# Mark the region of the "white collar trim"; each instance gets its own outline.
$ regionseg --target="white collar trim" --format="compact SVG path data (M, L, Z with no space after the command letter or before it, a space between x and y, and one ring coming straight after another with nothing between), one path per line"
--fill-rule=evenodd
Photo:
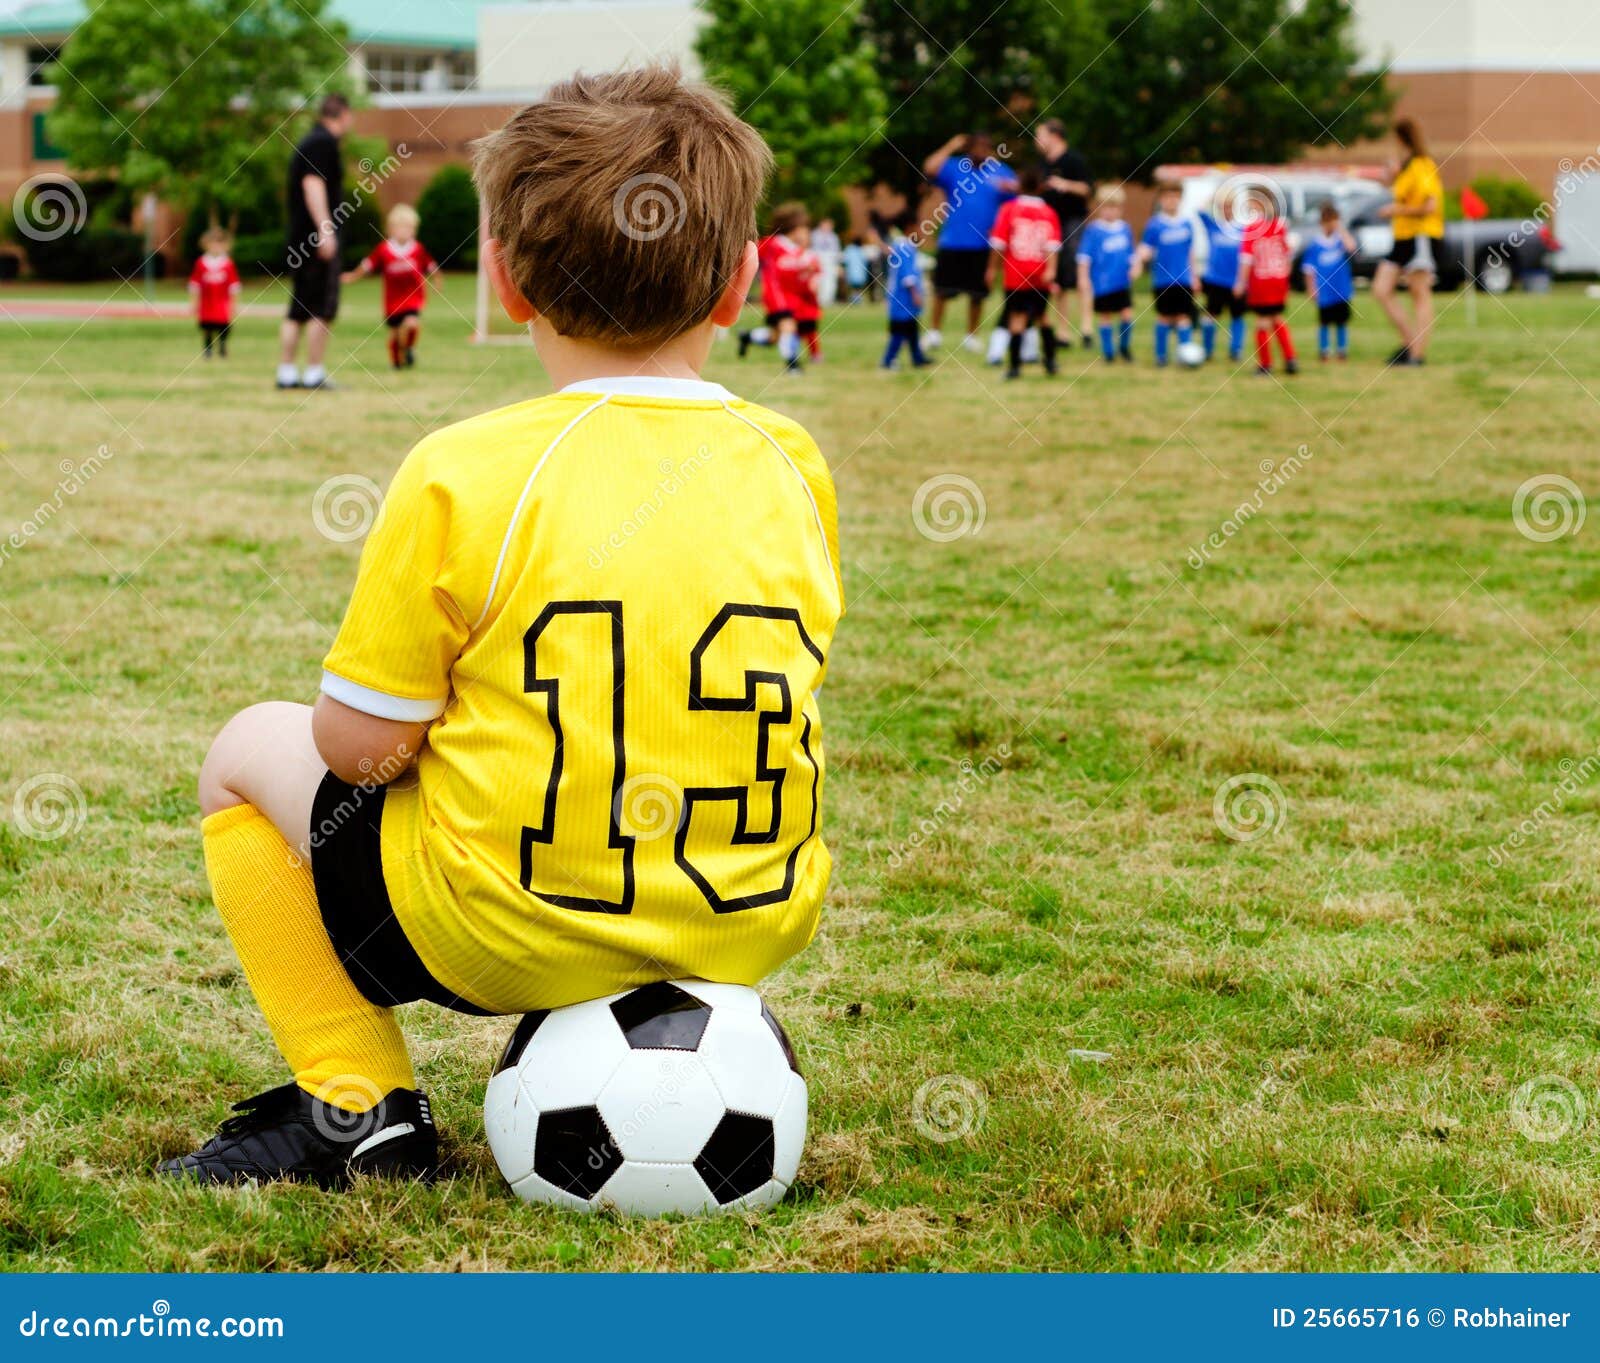
M561 389L561 393L588 393L616 396L667 398L686 400L727 401L734 396L720 384L705 381L663 376L634 375L583 380L572 383Z

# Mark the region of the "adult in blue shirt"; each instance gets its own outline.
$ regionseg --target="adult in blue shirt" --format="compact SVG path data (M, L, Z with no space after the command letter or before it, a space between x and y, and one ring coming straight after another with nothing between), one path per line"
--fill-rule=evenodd
M990 248L989 235L1001 204L1017 191L1015 174L994 156L993 140L984 132L958 134L924 160L925 175L943 191L945 202L938 213L939 241L935 262L933 307L926 342L931 349L942 341L941 327L946 306L951 299L965 295L969 304L964 348L980 353L983 348L977 336L988 287L985 278Z

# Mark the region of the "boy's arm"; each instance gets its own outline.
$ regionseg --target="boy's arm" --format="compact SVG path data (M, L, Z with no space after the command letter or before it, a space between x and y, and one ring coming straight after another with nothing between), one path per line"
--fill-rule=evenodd
M402 774L415 760L427 731L428 723L390 720L366 714L323 694L316 699L312 720L313 736L320 756L336 776L352 785L385 784Z
M359 265L341 274L341 282L347 284L371 274L374 270L370 257L362 260Z
M1244 296L1247 290L1251 263L1251 256L1247 251L1241 250L1234 288L1235 296Z
M1090 277L1090 260L1088 256L1079 254L1076 261L1077 269L1077 285L1080 295L1087 301L1092 301L1092 291Z
M1315 271L1309 266L1304 266L1303 275L1305 286L1309 301L1315 303L1317 299L1317 289Z

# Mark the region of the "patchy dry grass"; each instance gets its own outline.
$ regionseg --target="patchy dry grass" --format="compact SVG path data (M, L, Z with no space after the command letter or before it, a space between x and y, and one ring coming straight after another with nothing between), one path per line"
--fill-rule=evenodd
M358 472L382 483L422 431L543 388L527 352L466 346L466 282L453 280L412 374L384 370L373 295L357 293L338 343L340 395L273 393L270 323L243 322L230 361L202 366L189 327L113 321L0 330L1 532L21 531L100 447L102 467L0 560L0 1264L42 1269L592 1268L1581 1268L1600 1251L1597 867L1596 530L1529 539L1512 518L1518 487L1549 472L1600 489L1590 376L1600 371L1600 339L1581 294L1482 302L1475 333L1451 299L1430 369L1382 373L1388 339L1364 307L1354 362L1280 386L1222 372L1107 371L1075 355L1062 379L1006 385L959 354L921 377L873 372L882 322L862 312L829 329L827 363L796 382L720 350L711 375L806 421L832 460L840 490L849 602L828 685L829 826L839 868L819 941L768 985L812 1080L813 1133L798 1189L768 1217L650 1224L522 1207L500 1185L481 1135L480 1095L503 1023L406 1010L420 1070L446 1126L451 1176L435 1187L202 1193L158 1185L146 1171L281 1073L205 892L191 783L210 736L235 708L269 696L308 699L352 577L357 545L329 543L312 524L312 494L331 476ZM982 531L946 541L919 534L912 508L929 478L967 477L983 499ZM83 796L83 823L54 842L27 836L13 797L44 776ZM1241 521L1262 477L1304 447L1298 468Z

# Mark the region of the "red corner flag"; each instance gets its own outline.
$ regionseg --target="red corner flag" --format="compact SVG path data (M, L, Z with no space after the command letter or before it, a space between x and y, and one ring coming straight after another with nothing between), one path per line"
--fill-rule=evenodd
M1488 205L1480 195L1470 185L1463 188L1461 192L1461 207L1463 215L1468 219L1477 220L1486 218L1489 212Z

